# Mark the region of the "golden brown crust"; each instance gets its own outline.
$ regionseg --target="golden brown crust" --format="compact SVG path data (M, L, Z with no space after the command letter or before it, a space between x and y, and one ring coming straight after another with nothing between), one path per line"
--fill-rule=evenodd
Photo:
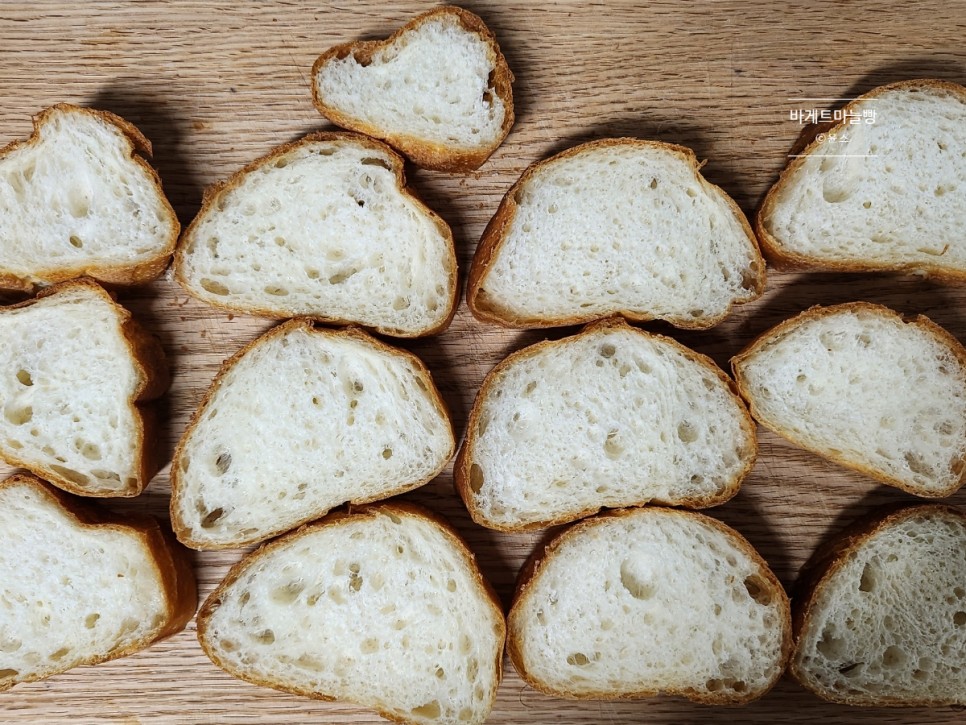
M201 606L197 618L197 637L205 653L215 665L233 676L253 684L325 701L335 701L336 697L303 688L289 686L282 682L235 671L218 654L207 638L208 624L213 611L219 606L226 590L250 567L260 558L320 529L366 518L374 518L380 515L392 515L429 520L450 541L463 558L467 567L480 587L495 616L496 621L501 624L500 643L495 662L495 680L491 692L491 701L495 698L497 689L502 678L502 666L503 646L506 640L506 624L501 603L490 583L485 579L476 563L475 556L464 539L443 517L422 507L408 502L394 502L350 507L346 510L334 510L321 519L305 525L276 539L264 543L233 566L226 576ZM399 722L411 722L385 711L377 710L382 717Z
M745 362L782 337L807 322L829 316L849 312L861 313L883 317L921 328L954 355L959 364L962 377L966 377L966 349L954 336L925 316L904 316L883 305L860 301L824 307L814 306L762 333L753 340L740 352L732 358L731 365L739 394L747 403L752 416L761 425L797 446L888 485L925 498L942 498L952 495L966 482L966 461L962 462L959 479L945 489L931 491L897 478L893 478L883 472L849 459L843 453L834 453L806 443L764 416L756 405L743 372Z
M321 113L336 125L380 139L397 149L419 167L440 171L469 172L479 168L504 141L514 122L514 109L512 93L513 76L493 34L478 16L459 7L443 6L419 15L384 40L345 43L329 49L315 61L312 71L312 91L314 104ZM492 145L476 148L453 147L378 127L344 113L327 103L321 97L316 80L323 66L331 60L344 58L351 54L363 65L368 65L376 52L393 44L402 36L426 22L443 17L452 17L468 32L477 34L493 54L492 83L497 95L504 103L505 115L499 136Z
M385 335L408 338L430 336L440 333L448 327L456 313L458 290L458 273L454 239L449 225L424 203L406 182L403 158L384 143L356 133L344 132L315 132L295 141L276 147L270 153L251 162L225 180L205 190L201 208L180 239L174 257L173 268L176 281L191 295L216 308L274 319L287 319L293 316L289 313L267 308L225 303L201 296L184 275L186 249L195 243L194 235L198 226L209 214L216 213L219 202L227 194L238 188L250 173L272 163L280 157L303 146L321 142L356 144L388 156L392 166L390 170L396 177L398 190L416 205L420 211L433 221L440 233L447 241L447 257L451 295L448 304L448 314L435 326L415 333L387 327L364 326ZM330 325L363 325L359 321L329 316L320 313L299 315Z
M793 271L864 272L889 271L893 272L922 273L932 278L949 283L966 283L966 269L953 269L943 265L924 262L889 262L870 260L832 260L800 253L784 248L781 241L769 231L767 220L771 217L781 195L799 169L806 163L808 157L822 145L818 135L844 130L849 124L849 112L865 101L893 91L925 88L944 91L960 97L966 103L966 88L952 82L933 79L915 79L884 85L854 99L843 107L843 121L807 126L789 154L794 157L781 172L779 178L766 194L755 215L754 226L762 251L770 264L777 269Z
M133 286L147 283L159 277L166 268L174 251L180 230L180 223L163 190L160 178L155 170L144 157L150 157L152 152L151 143L133 124L110 112L61 103L45 109L33 118L33 132L28 139L11 143L0 149L0 162L12 151L40 143L41 130L50 115L59 112L87 115L117 127L123 134L129 146L129 158L146 173L156 188L159 201L164 209L165 223L169 229L168 240L156 256L136 263L105 265L95 263L35 270L31 276L43 282L39 283L22 277L10 271L0 269L0 289L31 293L36 292L40 287L65 281L82 276L88 276L101 282L119 286Z
M44 481L30 474L15 474L0 483L0 490L16 486L28 486L53 502L81 528L113 531L135 539L149 554L161 583L166 604L166 615L151 635L129 645L85 660L77 665L92 665L125 656L141 650L162 639L182 631L197 609L197 595L195 577L187 552L151 517L126 514L122 517L109 512L97 509L54 488ZM38 681L72 668L56 669L17 682ZM0 691L13 686L0 684Z
M590 151L613 146L629 146L658 149L679 156L691 166L708 193L719 195L726 201L743 230L755 255L752 270L756 275L749 283L748 295L735 301L720 315L696 319L692 317L660 317L677 328L690 329L707 329L721 322L730 312L733 305L753 301L763 294L766 280L765 264L759 250L756 237L745 215L734 201L719 187L709 182L700 175L701 166L692 150L675 144L630 138L607 138L578 145L531 165L508 191L484 231L473 259L469 273L466 293L468 305L473 315L479 320L513 328L540 328L583 324L607 315L594 312L553 318L520 318L511 311L500 308L498 301L490 299L483 287L485 279L504 244L518 206L516 199L518 194L544 166ZM618 314L632 321L646 321L658 318L645 312L616 309L607 314Z
M589 324L575 335L553 341L538 342L513 353L495 366L486 376L476 397L468 419L466 436L458 454L454 468L454 484L474 522L482 526L503 532L522 532L563 524L595 514L604 507L599 506L583 510L578 513L557 516L536 522L513 526L490 521L476 505L470 483L470 468L474 461L472 450L476 443L479 420L484 401L492 387L500 381L506 370L520 361L546 350L567 345L579 337L593 335L602 331L619 330L631 332L669 345L690 360L713 372L727 387L736 405L742 412L742 428L750 447L743 468L724 490L715 495L688 497L672 501L655 498L626 503L625 507L642 506L649 503L690 508L704 508L719 505L731 499L738 493L741 483L754 466L758 451L755 425L733 381L708 357L688 348L671 338L644 331L631 326L621 317L612 317Z
M729 705L743 704L759 698L768 692L779 680L792 651L791 606L785 590L764 559L741 534L715 519L697 512L654 507L647 509L615 509L572 524L556 534L531 554L519 575L513 600L507 619L508 632L506 648L510 659L521 678L535 689L546 694L576 700L619 700L647 698L661 694L682 696L690 700L706 704ZM729 538L756 564L769 587L769 592L778 603L781 610L782 641L781 658L774 676L765 688L755 692L710 694L685 688L658 690L643 690L621 693L603 691L587 693L580 693L558 690L548 683L538 680L525 669L521 645L521 627L515 624L525 597L536 584L546 565L562 544L609 519L631 516L646 511L658 512L667 515L689 518L713 527Z
M170 480L171 485L170 516L173 529L179 541L191 548L198 550L218 550L253 544L283 533L326 514L327 510L319 510L305 517L300 521L251 538L239 538L229 542L214 544L210 542L193 539L188 526L179 513L183 490L182 477L186 443L193 434L203 414L220 388L226 374L246 355L260 345L297 329L321 336L350 338L365 343L379 352L403 358L411 362L421 374L428 393L440 414L447 423L450 443L445 460L429 475L423 479L379 494L375 498L353 499L348 502L353 505L365 504L395 496L422 486L434 479L445 467L452 456L456 445L450 415L427 367L415 354L385 344L359 328L349 327L339 329L315 328L312 319L302 317L290 320L280 324L248 343L233 355L224 361L178 442L171 465Z
M127 309L117 303L112 295L91 278L79 278L41 289L35 298L0 308L0 316L6 311L27 308L41 300L72 289L85 289L95 293L111 304L114 309L121 333L125 339L132 363L138 373L138 384L129 402L135 427L136 444L137 480L122 490L89 490L67 478L51 468L21 460L14 451L0 448L0 458L11 465L28 469L53 485L76 495L90 497L132 497L140 494L163 463L157 443L159 439L156 414L150 402L162 396L169 386L170 379L166 359L159 341L140 326Z

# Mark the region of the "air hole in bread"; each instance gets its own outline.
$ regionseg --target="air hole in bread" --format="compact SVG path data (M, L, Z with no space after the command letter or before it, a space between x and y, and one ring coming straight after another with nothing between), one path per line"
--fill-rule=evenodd
M286 296L290 293L286 288L275 285L271 285L264 288L265 293L274 296Z
M83 248L84 245L82 240L79 236L75 235L70 235L69 242L71 246L78 249Z
M16 373L16 377L18 381L24 386L29 387L33 385L33 380L31 375L28 371L21 369Z
M252 639L258 643L266 645L274 644L275 640L275 633L270 629L265 629L253 635Z
M604 445L604 450L607 456L612 459L618 458L624 452L624 448L618 439L619 435L619 430L613 429L608 432Z
M93 629L100 618L100 613L91 613L86 616L84 623L87 629Z
M79 486L86 486L89 482L89 478L87 475L67 467L54 464L50 466L50 468L65 479Z
M14 425L22 425L31 421L33 417L33 411L31 406L25 406L21 407L13 406L8 406L4 408L4 415L8 422Z
M686 444L694 442L698 439L698 433L694 426L689 421L682 421L677 428L677 434L680 440Z
M863 592L874 592L876 585L876 572L871 562L865 564L860 579L859 590Z
M586 666L591 661L584 653L578 652L569 655L566 659L567 663L574 666Z
M479 493L484 484L484 473L482 469L479 465L475 463L471 465L469 475L469 482L471 490L475 493Z
M645 580L646 572L641 572L632 560L626 559L621 563L620 572L622 586L636 599L642 600L646 600L652 597L656 591L656 587L652 582Z
M883 653L882 663L884 667L891 668L899 667L905 663L907 659L907 655L903 649L895 645L890 645Z
M389 162L383 159L374 157L365 157L359 162L363 165L378 166L383 168L389 171L393 170Z
M754 261L749 264L748 269L742 272L742 279L741 288L748 291L756 289L758 282L758 263Z
M769 605L772 600L772 596L766 584L761 578L756 575L752 575L745 578L744 585L748 594L753 600L762 605Z
M336 150L331 147L320 147L315 150L316 154L320 156L331 156L335 154Z
M657 188L658 186L658 181L656 178L652 178L652 179L649 184L649 188L653 190Z
M388 447L383 449L382 453L382 457L387 460L391 458L393 454L393 449Z
M271 597L274 602L285 605L292 604L299 596L305 588L305 583L301 580L294 580L287 582L284 586L276 587L273 591Z
M202 288L212 294L222 296L230 295L230 291L228 287L221 283L204 277L200 282Z
M217 456L215 463L215 467L218 473L222 475L226 473L230 469L232 462L232 457L228 452L224 452Z
M696 197L698 193L696 189L692 187L688 187L686 191L687 195L692 198Z
M359 270L355 268L350 268L332 275L328 279L329 284L340 284L351 278L353 276L358 273Z
M203 529L211 529L224 515L224 509L220 507L209 512L202 518L201 525Z
M360 644L360 652L363 654L372 654L378 651L379 647L379 639L372 637L364 639Z
M84 457L89 460L94 461L101 460L102 454L100 447L93 443L85 442L81 440L77 440L75 443Z
M599 348L599 353L602 357L607 358L612 358L616 351L616 347L612 344L606 343Z
M689 312L689 315L695 318L701 318L706 312L702 309L694 309Z
M50 659L57 661L61 659L71 652L70 648L65 646L52 653L50 656Z
M411 712L414 716L429 718L438 718L441 714L440 704L435 700L432 701L412 709Z
M954 615L953 620L955 625L961 627L966 625L966 611L957 611Z
M909 468L914 474L918 474L926 476L933 476L933 469L924 460L920 454L912 451L907 451L903 456Z

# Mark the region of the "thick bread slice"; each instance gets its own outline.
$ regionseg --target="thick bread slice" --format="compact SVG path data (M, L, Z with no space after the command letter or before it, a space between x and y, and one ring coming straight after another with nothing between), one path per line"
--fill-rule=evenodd
M922 315L907 319L883 306L860 302L827 307L814 307L764 333L731 361L740 392L750 404L752 416L766 427L799 446L913 494L926 497L948 497L962 486L966 472L966 350L954 337Z
M756 230L768 260L783 268L846 271L896 270L921 272L950 281L966 281L966 243L961 232L966 214L966 87L940 80L913 80L882 86L845 105L842 121L816 128L815 136L791 162L765 198L757 215Z
M780 583L750 544L733 530L711 518L692 512L658 508L613 511L572 525L535 554L522 573L508 620L508 654L525 682L542 692L572 699L640 698L666 693L710 704L737 704L757 699L770 689L782 674L792 644L789 601Z
M465 10L452 6L436 8L409 22L386 40L348 43L332 48L318 58L313 68L313 95L316 107L333 123L383 140L400 150L418 166L435 170L470 171L482 165L506 137L514 121L512 90L513 76L493 34L479 17Z
M323 700L343 700L375 709L386 718L407 723L483 723L492 707L500 679L505 626L502 610L465 544L448 524L419 508L404 504L384 504L335 514L266 545L238 563L200 609L197 635L206 653L216 665L249 682Z
M151 155L151 144L132 124L111 113L59 103L34 118L34 131L29 140L11 143L0 151L0 288L32 292L35 288L85 275L113 284L134 285L152 281L164 271L174 250L180 227L174 211L165 197L157 173L142 157Z
M818 552L800 581L804 595L794 611L795 644L790 673L812 692L832 702L871 706L921 706L966 705L966 513L943 505L919 505L861 522Z
M357 329L333 330L314 329L310 320L296 319L275 327L225 362L178 445L172 465L171 520L180 541L195 549L219 549L255 543L311 520L344 503L367 503L408 491L432 480L452 457L455 443L449 418L428 370L415 355L387 346Z
M638 330L621 321L610 320L593 324L577 335L524 348L500 363L485 379L471 412L467 435L455 467L456 485L475 522L498 530L521 530L562 523L594 513L602 507L640 505L650 502L693 507L713 506L732 498L756 460L755 425L729 378L708 359L667 338Z
M634 320L662 319L682 328L708 328L723 320L733 305L755 299L764 291L765 269L750 226L735 202L699 174L699 163L691 149L664 143L623 138L586 143L531 166L506 195L482 237L470 270L467 296L471 311L480 319L514 327L547 327L582 323L617 313Z
M175 258L175 276L188 292L204 301L226 309L276 318L306 316L329 323L357 323L389 335L412 337L433 334L447 327L456 309L457 269L452 233L444 221L422 204L405 184L402 159L384 144L355 134L317 133L283 146L239 171L223 184L206 193L204 205L183 236Z
M163 351L157 339L145 332L107 292L93 281L86 279L62 283L43 290L36 298L0 310L0 457L12 465L25 467L61 488L83 496L136 496L142 491L159 465L153 444L154 414L142 404L161 396L167 388L169 379Z
M95 664L139 651L157 640L182 630L196 611L195 579L187 555L151 518L118 517L81 507L79 502L30 475L14 475L0 484L0 691L20 683L39 680L80 665Z

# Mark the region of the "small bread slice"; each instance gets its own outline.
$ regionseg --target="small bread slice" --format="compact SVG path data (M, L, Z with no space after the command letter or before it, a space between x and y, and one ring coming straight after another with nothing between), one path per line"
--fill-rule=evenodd
M317 133L283 146L239 171L223 184L206 193L204 204L182 238L175 259L175 276L189 293L208 303L229 310L275 318L305 316L329 323L357 323L388 335L412 337L434 334L447 327L456 309L457 269L452 232L443 220L421 203L405 185L402 158L382 143L355 134Z
M0 458L13 465L24 467L63 489L82 496L137 496L160 465L153 443L154 414L144 404L164 394L169 382L164 353L157 339L143 330L111 296L91 279L64 282L43 290L35 299L0 309Z
M842 121L817 127L813 138L794 157L765 198L757 215L756 228L762 248L770 262L782 268L855 272L886 270L921 272L947 281L966 282L966 244L961 233L966 210L966 87L940 80L911 80L880 87L848 103L842 110Z
M780 583L750 544L735 531L709 517L692 512L651 507L610 512L570 526L537 552L522 572L508 620L508 654L524 681L544 693L575 699L641 698L666 693L709 704L737 704L754 700L769 690L782 674L792 644L789 601Z
M966 472L966 350L953 336L924 316L905 318L884 306L860 302L826 307L814 307L762 334L731 361L738 386L758 422L796 445L913 494L930 498L950 496L962 486Z
M742 479L752 468L757 451L754 423L728 377L709 359L668 338L638 330L618 319L592 324L578 335L529 346L505 359L486 377L471 412L466 438L454 469L457 487L473 519L481 525L505 531L529 529L573 521L603 508L656 503L699 508L723 503L737 493Z
M577 146L530 167L509 191L483 234L470 270L467 295L470 309L479 319L513 327L546 327L577 324L618 313L633 320L661 319L681 328L708 328L723 320L733 306L761 296L766 271L750 226L735 202L699 174L700 165L691 149L659 142L624 138L599 140Z
M117 517L82 507L79 501L57 491L32 475L15 475L0 483L0 580L2 584L0 615L0 692L20 683L40 680L80 665L95 664L139 651L159 639L181 631L193 615L197 604L194 576L185 551L149 517Z
M313 67L313 99L318 110L335 124L386 141L423 168L450 171L471 171L482 165L504 140L514 122L512 88L513 76L493 34L477 15L450 5L424 13L402 27L387 40L347 43L332 48L319 57Z
M436 477L453 455L455 443L450 420L428 370L416 356L384 344L356 329L332 330L314 329L310 320L295 319L270 330L225 362L179 443L172 464L171 520L179 540L195 549L218 549L253 544L316 518L347 501L356 504L379 500L419 487Z
M151 156L151 144L132 124L108 112L58 103L35 116L33 135L26 141L11 143L0 151L0 288L30 292L39 287L85 275L116 285L135 285L150 281L162 274L172 255L181 226L163 191L157 174L144 158Z
M923 706L966 705L966 514L959 509L935 504L914 506L860 523L818 551L800 581L804 594L794 611L795 643L790 673L807 688L826 700L852 705L879 706Z
M465 543L444 521L415 506L397 503L365 507L346 513L340 512L267 544L235 565L202 607L198 616L198 639L211 661L231 674L252 683L323 700L343 700L376 710L385 717L404 723L483 723L492 707L500 679L506 627L502 610Z

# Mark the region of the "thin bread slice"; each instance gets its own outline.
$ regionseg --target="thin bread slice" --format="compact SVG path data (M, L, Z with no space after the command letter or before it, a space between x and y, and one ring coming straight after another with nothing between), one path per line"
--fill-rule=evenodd
M405 184L402 158L382 143L353 133L318 133L279 148L236 173L229 180L206 193L204 205L183 236L175 258L175 276L190 294L221 308L275 318L305 316L329 323L355 323L393 336L412 337L434 334L447 327L456 309L457 269L452 233L444 221L422 204Z
M40 680L80 665L97 663L131 654L183 629L197 608L195 581L187 555L152 518L118 517L89 509L30 475L14 475L0 484L0 692L20 683Z
M764 287L765 269L750 226L735 202L699 174L700 165L691 149L659 142L624 138L599 140L578 146L531 166L509 191L484 232L470 270L467 294L469 308L479 319L513 327L546 327L577 324L618 313L632 320L660 319L682 328L708 328L723 320L733 306L759 297Z
M337 125L381 139L399 150L422 168L451 171L471 171L481 166L504 140L514 122L512 74L493 34L479 17L463 9L446 5L425 13L412 20L386 40L349 43L333 47L318 58L313 68L313 98L319 111Z
M961 231L966 212L966 88L943 80L911 80L879 87L846 104L841 113L842 120L813 129L813 138L797 153L766 196L756 217L756 232L769 261L783 268L857 272L884 270L921 272L947 281L966 282L966 248Z
M111 284L136 285L155 279L164 271L175 248L180 226L174 211L164 195L158 175L145 159L151 155L151 144L132 124L108 112L58 103L34 117L34 132L26 141L11 143L0 151L0 288L32 292L38 287L86 275Z
M791 645L790 606L784 589L752 546L734 530L702 514L671 509L645 508L611 512L571 525L535 554L522 573L508 620L508 654L525 682L547 694L574 699L618 699L670 694L709 704L741 704L758 698L771 688L783 672Z
M85 279L61 283L43 290L36 298L0 310L0 459L29 470L61 488L83 496L136 496L144 489L159 464L153 433L155 416L148 402L163 395L169 380L164 354L159 342L132 319L131 315L95 282Z
M910 493L925 497L948 497L962 486L966 472L966 350L952 335L923 316L906 318L883 306L862 302L813 308L762 334L731 361L740 392L749 403L752 415L758 422L796 445Z
M367 503L408 491L431 481L453 456L455 443L449 418L428 370L416 356L384 344L356 329L332 330L314 329L310 320L295 319L270 330L225 362L179 443L172 464L171 521L180 541L195 549L217 549L252 544L305 523L346 502Z
M817 552L800 579L802 598L797 597L794 615L795 645L789 672L808 689L826 700L851 705L925 707L966 704L966 514L957 508L933 504L909 507L859 522Z
M654 503L701 508L722 503L736 494L743 478L751 470L757 453L754 423L728 377L710 360L668 338L639 331L619 319L592 324L578 335L530 346L505 359L486 377L470 414L467 436L454 469L457 487L475 522L498 530L521 530L568 522L605 508Z
M198 616L198 639L211 661L231 674L252 683L318 699L347 701L377 710L382 716L404 723L482 723L492 708L500 678L506 624L499 603L477 567L472 553L452 528L424 510L405 504L383 504L333 515L265 545L238 563L203 605Z

